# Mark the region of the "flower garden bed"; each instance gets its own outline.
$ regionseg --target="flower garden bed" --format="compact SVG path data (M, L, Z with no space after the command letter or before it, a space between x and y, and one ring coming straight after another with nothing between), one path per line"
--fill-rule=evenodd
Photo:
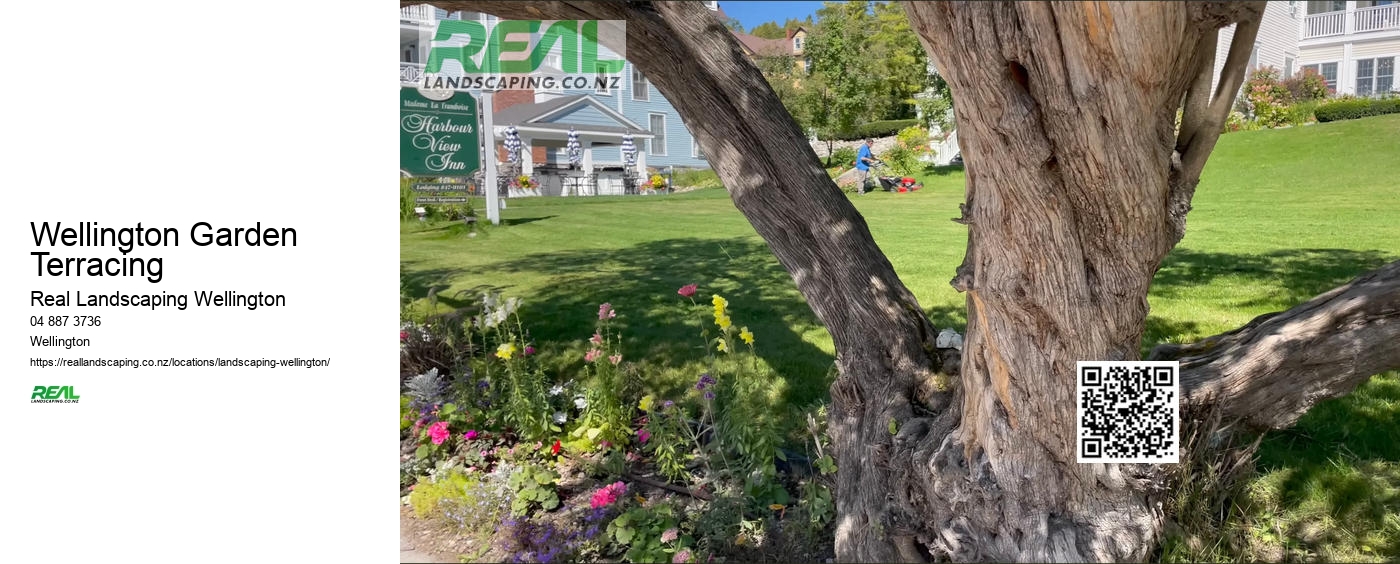
M835 471L824 430L825 408L819 405L805 413L807 434L797 444L783 433L764 396L761 364L754 352L759 340L746 326L736 325L726 299L714 294L706 307L694 301L699 289L693 283L676 291L695 308L696 344L706 347L709 370L696 375L694 386L680 398L645 393L645 376L621 355L622 336L614 323L620 314L605 302L598 309L596 332L588 338L581 372L549 375L519 314L521 301L487 294L476 309L437 317L429 324L407 321L401 329L401 493L414 518L431 521L450 533L436 545L467 560L526 562L588 561L691 562L797 559L821 561L831 557L831 521L835 514L831 478Z

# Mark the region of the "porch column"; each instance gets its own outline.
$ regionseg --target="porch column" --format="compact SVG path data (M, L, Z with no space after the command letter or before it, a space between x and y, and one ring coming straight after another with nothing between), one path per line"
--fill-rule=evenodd
M1356 81L1357 75L1356 65L1353 59L1353 44L1350 40L1343 44L1343 54L1342 61L1338 62L1337 78L1338 82L1336 90L1338 94L1355 94ZM1347 21L1351 23L1352 13L1348 11L1347 16Z
M593 174L594 158L593 141L581 141L582 149L582 159L581 163L582 171L585 176L585 180L589 180ZM578 195L593 195L592 186L585 184L585 187L581 187Z
M530 137L521 137L521 174L533 176L533 139Z
M1357 2L1354 0L1347 0L1345 3L1344 26L1344 34L1349 35L1353 33L1354 27L1355 12L1357 8Z
M646 169L646 161L647 151L639 150L638 149L636 159L637 172L640 178L647 176ZM648 142L647 147L649 150L650 146L650 142Z

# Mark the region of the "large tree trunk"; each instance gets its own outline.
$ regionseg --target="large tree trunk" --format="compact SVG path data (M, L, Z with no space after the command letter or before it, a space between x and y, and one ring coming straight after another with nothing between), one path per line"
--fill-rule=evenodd
M626 19L629 58L680 112L742 212L768 244L833 337L840 374L833 386L830 427L838 460L836 549L841 561L999 560L1124 561L1145 559L1156 543L1164 518L1147 493L1161 482L1155 467L1074 463L1074 362L1138 358L1152 274L1182 234L1197 180L1242 78L1264 3L963 2L906 4L913 25L956 98L959 138L969 168L963 222L969 225L968 252L952 284L967 294L969 327L960 367L953 352L936 349L932 326L872 239L865 221L825 173L801 131L726 28L697 2L437 2L438 7L491 13L513 19ZM1217 28L1240 22L1219 88L1210 91ZM1185 105L1180 134L1173 134L1175 110ZM1400 363L1393 358L1356 369L1383 369ZM1300 399L1300 409L1326 394Z

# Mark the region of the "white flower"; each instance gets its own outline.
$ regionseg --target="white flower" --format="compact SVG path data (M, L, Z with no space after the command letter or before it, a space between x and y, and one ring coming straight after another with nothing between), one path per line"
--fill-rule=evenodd
M558 424L562 424L567 421L567 417L565 413L561 411L556 411L553 415L553 419L554 423Z
M585 409L588 404L587 400L582 396L575 396L574 402L575 406L579 409Z
M550 388L548 394L551 396L557 396L563 393L564 389L562 384L557 384Z

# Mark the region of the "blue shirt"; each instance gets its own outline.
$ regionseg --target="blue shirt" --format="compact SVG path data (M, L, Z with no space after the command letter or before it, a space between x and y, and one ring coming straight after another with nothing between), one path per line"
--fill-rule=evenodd
M869 169L869 164L862 160L868 158L874 159L869 145L862 144L859 150L856 164L856 168L863 171Z

